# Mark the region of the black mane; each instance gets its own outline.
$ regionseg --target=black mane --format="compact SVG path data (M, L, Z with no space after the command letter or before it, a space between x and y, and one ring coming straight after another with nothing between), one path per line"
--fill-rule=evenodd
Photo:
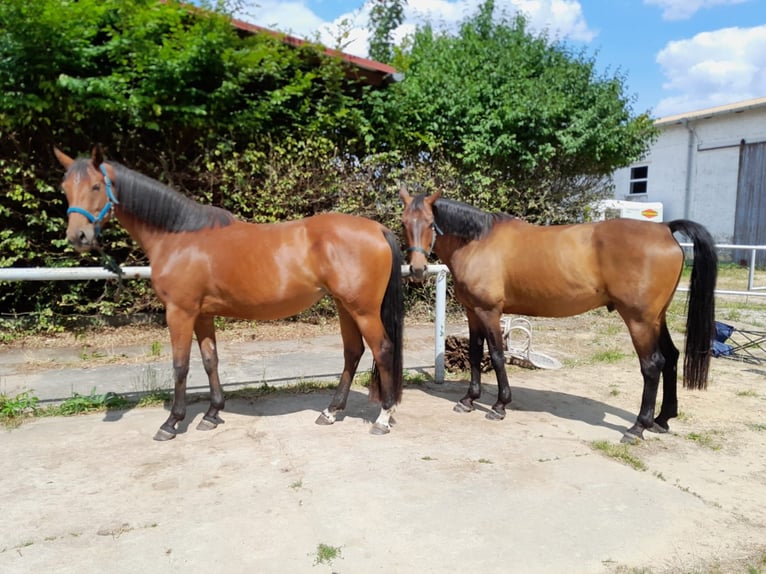
M505 213L489 213L464 203L444 198L440 198L433 203L432 208L435 223L441 229L444 234L456 236L468 240L478 240L486 236L497 222L510 220L515 217Z
M145 222L170 232L198 231L202 229L228 226L235 220L235 216L227 210L213 206L200 204L156 180L129 169L118 163L111 161L108 163L114 168L116 195L121 208ZM82 172L87 172L88 160L82 159L75 162L70 168Z

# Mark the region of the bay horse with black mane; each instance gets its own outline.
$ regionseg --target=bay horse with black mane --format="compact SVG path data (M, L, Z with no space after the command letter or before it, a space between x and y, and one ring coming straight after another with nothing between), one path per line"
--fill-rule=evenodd
M325 214L277 224L254 224L241 221L224 209L199 204L167 186L112 161L106 161L99 146L95 146L90 158L73 159L55 148L55 155L66 171L62 184L69 205L67 239L76 250L85 251L98 246L100 227L115 216L149 257L153 288L165 307L172 348L174 395L170 415L157 432L156 441L175 438L176 424L186 416L185 395L192 337L195 333L210 387L210 405L197 428L206 431L223 422L218 413L224 408L224 395L220 384L214 318L218 315L254 320L273 320L297 314L329 294L337 306L345 361L338 387L328 407L318 416L317 424L333 424L337 413L345 408L351 384L367 341L374 358L369 397L381 403L380 414L370 431L377 435L390 431L390 417L402 394L402 348L403 298L400 267L403 259L395 235L381 224L365 218L342 214Z
M500 320L503 313L545 317L571 317L602 306L618 312L627 326L638 356L644 384L640 410L635 424L625 432L624 442L643 437L643 431L667 432L669 419L677 416L677 366L679 354L671 339L665 317L680 279L684 261L683 251L672 234L679 231L693 241L694 255L688 304L684 369L684 386L694 389L706 389L714 325L714 292L717 275L717 257L712 237L702 225L686 220L657 223L623 219L568 225L535 226L505 213L491 214L460 202L441 198L441 192L412 197L404 187L399 192L404 205L402 220L410 252L411 278L422 282L431 251L448 266L453 278L455 298L465 307L468 319L471 378L467 394L454 406L457 412L470 412L481 393L481 362L485 339L498 383L498 398L486 417L501 421L512 396L505 368ZM654 416L660 376L663 380L663 401L658 417Z

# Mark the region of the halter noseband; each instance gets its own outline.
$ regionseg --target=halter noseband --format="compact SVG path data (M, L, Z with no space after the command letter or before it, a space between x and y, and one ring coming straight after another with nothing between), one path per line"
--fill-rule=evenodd
M66 214L77 213L84 216L90 223L94 225L96 235L98 236L100 232L100 224L109 212L113 209L114 205L120 204L113 193L112 186L112 182L108 175L104 164L100 164L100 170L104 177L105 183L105 192L107 197L107 201L97 216L80 207L69 207Z
M431 254L438 234L439 235L443 235L443 232L434 221L430 226L433 232L430 246L427 251L423 248L419 246L413 246L408 248L407 251L409 253L414 252L418 252L423 254L427 259Z

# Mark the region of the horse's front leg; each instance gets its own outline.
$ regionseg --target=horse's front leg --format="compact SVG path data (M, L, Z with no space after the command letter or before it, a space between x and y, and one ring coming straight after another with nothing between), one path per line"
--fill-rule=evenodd
M176 424L184 419L186 414L185 396L187 376L188 374L194 316L190 315L182 310L169 306L166 311L166 317L170 333L172 353L174 389L174 396L170 414L167 420L161 426L155 435L153 440L164 441L176 438Z
M198 430L212 430L225 421L217 414L224 409L225 402L218 371L218 360L214 321L214 316L199 316L195 322L194 331L197 338L204 368L208 377L210 392L210 406L197 427Z
M455 412L464 413L472 412L474 409L474 401L481 397L481 364L483 356L484 346L484 330L483 326L473 311L466 308L469 326L469 351L470 373L471 377L468 389L464 397L457 402L453 409Z

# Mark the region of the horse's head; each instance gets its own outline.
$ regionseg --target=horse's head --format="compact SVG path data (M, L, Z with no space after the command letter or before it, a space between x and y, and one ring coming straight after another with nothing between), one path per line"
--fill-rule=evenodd
M436 238L441 232L435 222L432 208L433 204L442 195L440 190L429 196L423 195L412 197L402 185L399 194L404 204L404 210L402 216L402 222L408 247L407 251L409 255L410 269L410 276L413 281L420 282L424 280L429 257L433 249Z
M54 153L66 172L61 185L65 193L69 206L67 212L68 217L67 238L71 245L78 251L83 252L98 246L98 237L102 226L111 218L113 206L118 203L112 184L114 173L112 167L106 163L100 146L94 146L91 158L75 160L54 147Z

